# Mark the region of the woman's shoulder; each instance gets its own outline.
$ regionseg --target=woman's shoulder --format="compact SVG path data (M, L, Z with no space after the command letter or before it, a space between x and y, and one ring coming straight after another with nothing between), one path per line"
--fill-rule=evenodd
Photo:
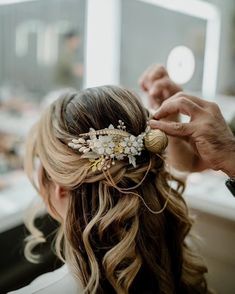
M27 286L15 291L8 293L9 294L31 294L38 293L36 294L66 293L73 294L82 293L82 286L79 287L77 283L74 279L67 266L68 265L65 265L60 268L52 272L47 273L42 275L35 279L32 283Z

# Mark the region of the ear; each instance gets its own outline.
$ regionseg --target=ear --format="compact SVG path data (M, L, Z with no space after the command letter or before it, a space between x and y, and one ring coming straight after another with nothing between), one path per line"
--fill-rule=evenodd
M63 201L67 199L64 199L68 197L68 194L66 190L64 189L66 188L61 187L59 184L55 183L54 186L55 184L54 197L55 195L55 200L59 201Z
M52 203L54 207L62 219L65 219L66 217L69 201L69 194L67 190L56 183L54 183L54 193L51 194ZM61 221L60 219L59 221Z

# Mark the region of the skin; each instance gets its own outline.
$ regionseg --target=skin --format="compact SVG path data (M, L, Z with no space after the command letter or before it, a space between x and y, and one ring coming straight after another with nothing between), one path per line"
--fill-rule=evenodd
M227 174L230 178L235 178L235 138L226 123L217 104L181 92L181 88L169 79L167 72L162 66L156 65L146 70L140 79L140 87L151 96L150 100L154 102L156 100L155 106L159 106L153 118L149 123L152 128L157 128L169 135L169 145L168 152L170 162L178 169L190 171L200 171L209 168L216 170L221 170ZM177 115L181 113L189 116L190 120L188 123L182 123L178 121ZM159 89L158 85L161 85Z
M160 106L164 100L168 99L170 97L176 93L182 91L182 88L171 80L165 68L161 65L153 65L146 69L146 70L142 75L139 80L139 84L142 90L146 92L148 94L150 105L150 107L155 108Z
M39 184L40 194L46 206L46 208L51 217L55 219L59 222L63 222L63 220L65 220L69 202L69 196L67 192L63 187L56 183L52 181L51 180L47 188L45 188L42 182L42 167L40 166L38 173L38 178ZM51 209L51 205L54 207L55 211ZM50 202L49 204L49 200L50 198Z
M62 220L65 220L69 202L69 196L65 189L56 183L53 183L53 188L54 188L51 194L51 200L52 204Z
M161 65L152 65L143 73L139 80L140 87L146 92L149 98L150 107L155 109L155 110L159 108L164 101L178 92L182 92L182 88L171 80L165 68ZM203 167L196 164L197 160L197 157L191 146L187 142L187 141L177 137L171 136L168 135L167 160L169 164L179 170L186 171L198 171L203 169ZM161 119L167 121L179 121L179 117L178 114L173 114Z
M79 48L81 44L81 40L80 37L76 36L73 37L67 40L66 45L67 50L68 50L73 53L75 53L77 49L78 48ZM74 65L73 70L74 75L78 77L82 77L83 75L83 65L78 63Z

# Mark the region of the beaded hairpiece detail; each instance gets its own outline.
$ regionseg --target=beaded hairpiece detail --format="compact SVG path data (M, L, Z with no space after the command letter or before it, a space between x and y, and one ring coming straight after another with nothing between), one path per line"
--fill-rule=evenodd
M119 120L117 128L115 128L111 123L108 128L97 130L91 128L88 133L79 134L78 138L74 138L67 145L81 153L82 153L82 158L90 159L92 171L108 170L113 165L115 165L116 160L123 160L128 157L129 163L136 167L136 156L140 156L143 149L148 149L150 152L159 153L167 147L167 138L165 134L159 130L151 130L149 126L147 126L146 130L137 136L132 135L126 131L126 127L123 121Z

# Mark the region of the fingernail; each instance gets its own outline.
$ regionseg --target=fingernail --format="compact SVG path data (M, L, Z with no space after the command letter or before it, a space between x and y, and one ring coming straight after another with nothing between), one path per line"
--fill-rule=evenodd
M155 126L159 125L159 122L156 120L153 119L149 120L149 125L151 126Z
M160 113L159 109L159 107L156 111L155 109L155 112L153 116L153 117L157 119L158 117L159 111Z

